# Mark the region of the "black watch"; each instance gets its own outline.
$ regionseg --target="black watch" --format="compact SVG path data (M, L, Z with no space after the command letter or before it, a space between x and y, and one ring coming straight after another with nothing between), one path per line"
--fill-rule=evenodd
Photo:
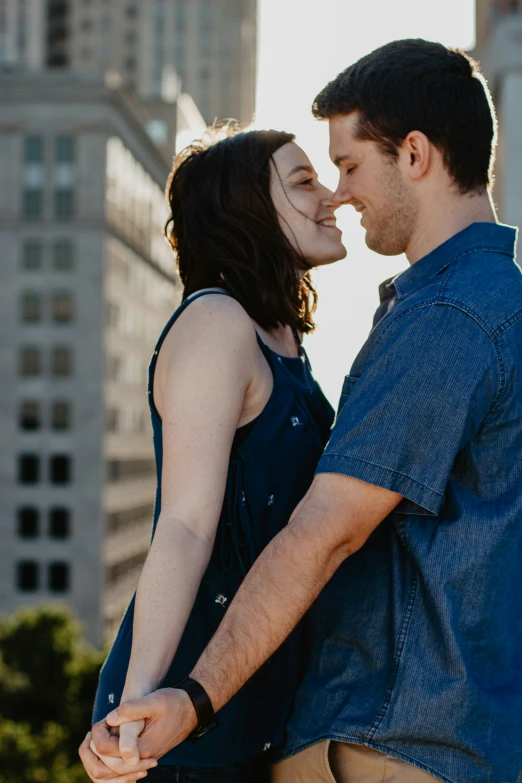
M204 688L195 680L189 677L185 677L177 683L171 687L184 690L188 695L191 700L197 715L198 720L198 724L192 733L187 737L187 741L193 743L200 739L219 725L219 722L216 716L210 699Z

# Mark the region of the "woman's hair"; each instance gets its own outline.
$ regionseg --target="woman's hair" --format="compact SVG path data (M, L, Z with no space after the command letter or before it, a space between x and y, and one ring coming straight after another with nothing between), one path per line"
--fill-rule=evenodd
M203 288L221 287L236 299L253 319L264 328L271 329L282 323L305 333L314 330L313 314L316 308L317 296L310 278L309 265L301 254L294 249L282 230L270 192L271 158L280 147L295 140L293 134L276 131L239 131L238 126L230 123L220 128L212 127L205 140L192 143L176 157L166 190L171 214L164 231L176 254L185 297Z

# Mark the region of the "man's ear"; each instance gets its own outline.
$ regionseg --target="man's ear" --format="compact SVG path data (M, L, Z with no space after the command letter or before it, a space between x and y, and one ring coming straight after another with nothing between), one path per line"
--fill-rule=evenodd
M406 137L401 147L401 156L403 160L403 165L408 177L413 181L417 181L423 178L426 174L432 162L433 152L432 144L424 133L417 131L411 131Z

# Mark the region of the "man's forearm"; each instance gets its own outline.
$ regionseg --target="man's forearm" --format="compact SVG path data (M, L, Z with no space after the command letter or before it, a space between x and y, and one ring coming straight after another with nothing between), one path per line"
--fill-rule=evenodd
M202 684L207 691L215 710L220 709L242 686L281 644L297 624L349 552L346 542L335 541L322 518L324 510L310 500L300 507L294 522L290 524L271 542L255 563L230 606L217 631L190 675Z
M272 542L257 560L231 604L216 633L190 675L206 689L216 711L222 707L281 644L298 622L344 559L361 547L375 528L401 502L401 495L352 478L336 474L318 474L305 500L294 513L292 522ZM182 690L165 688L148 697L125 703L105 719L110 727L117 727L128 721L146 719L146 725L139 742L141 758L158 758L185 739L196 726L195 708ZM106 726L93 726L98 749L109 748Z

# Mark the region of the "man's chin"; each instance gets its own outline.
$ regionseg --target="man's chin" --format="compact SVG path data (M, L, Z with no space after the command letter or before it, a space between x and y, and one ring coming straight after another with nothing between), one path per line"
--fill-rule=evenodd
M368 248L374 252L384 256L397 256L404 252L404 249L385 241L382 237L377 237L373 236L366 230L365 238L365 242Z

